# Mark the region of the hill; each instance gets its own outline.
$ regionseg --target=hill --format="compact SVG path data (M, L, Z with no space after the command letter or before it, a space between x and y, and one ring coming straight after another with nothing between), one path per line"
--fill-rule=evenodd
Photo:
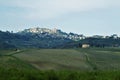
M0 35L0 40L1 42L0 46L4 48L4 47L5 45L3 44L10 45L11 45L11 47L12 48L16 47L17 48L60 48L65 44L73 41L67 38L59 37L54 37L51 35L42 34L28 33L25 34L19 33L2 32L1 30ZM10 46L6 47L5 48L10 48L8 47ZM12 46L13 46L15 47L13 47Z
M38 28L32 28L26 29L22 31L19 31L18 33L23 35L30 34L36 34L40 37L46 37L51 36L53 38L65 38L70 39L74 41L77 41L85 38L85 36L76 34L74 33L67 33L55 28L55 29L42 28L36 27Z
M89 44L91 48L92 47L103 47L101 48L108 47L120 47L120 37L119 37L115 34L114 34L110 36L103 36L97 35L89 37L86 37L86 36L73 33L67 33L62 31L58 29L39 28L37 27L38 28L34 28L26 29L22 31L15 33L14 33L7 31L6 32L0 31L0 49L18 48L77 48L82 46L82 44Z

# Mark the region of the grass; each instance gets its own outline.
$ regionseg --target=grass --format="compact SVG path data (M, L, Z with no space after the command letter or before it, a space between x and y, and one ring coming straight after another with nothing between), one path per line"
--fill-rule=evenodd
M11 69L7 70L4 68L0 68L0 73L3 73L1 74L0 75L0 80L120 80L120 71L99 71L101 72L97 71L89 72L83 71L85 72L75 71L54 71L48 70L50 71L45 71L29 70L25 70Z
M89 58L91 63L95 65L97 68L97 69L102 70L119 70L120 68L120 62L119 64L120 60L120 53L119 48L115 49L117 48L113 49L115 48L111 49L107 48L103 49L105 48L101 49L102 48L98 49L100 48L96 49L92 49L82 50L83 53L87 53L87 54Z
M32 49L26 50L22 52L19 54L14 54L14 56L28 63L41 70L67 70L65 69L70 70L88 70L86 71L90 70L90 71L95 69L102 70L119 70L120 68L120 52L119 48L90 48L86 49Z
M52 70L50 69L55 70L53 69L58 70L62 70L60 69L65 70L63 69L67 70L65 69L72 70L79 70L77 69L83 70L87 70L91 68L89 67L91 66L87 65L85 56L83 56L85 55L73 49L38 49L34 50L26 50L26 52L23 52L19 54L17 54L13 55L31 64L37 68L41 70L43 69L44 70Z
M20 50L19 52L12 50L1 50L0 53L0 80L120 80L120 49L118 48L89 48L87 49L32 49Z

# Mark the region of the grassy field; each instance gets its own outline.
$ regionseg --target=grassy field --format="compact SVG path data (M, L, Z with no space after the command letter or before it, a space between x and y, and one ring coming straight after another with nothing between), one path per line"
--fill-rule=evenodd
M15 54L14 56L29 63L37 68L41 70L88 70L92 69L91 66L86 63L86 58L84 54L76 50L72 49L38 49L34 50L27 50L19 54Z
M43 70L88 70L86 71L91 70L96 70L94 69L101 70L116 70L120 69L120 50L118 49L106 49L96 48L93 48L89 49L34 49L22 51L22 52L18 54L16 54L12 55L32 65L38 69Z
M0 80L120 80L120 49L118 48L89 48L85 49L25 49L17 51L13 50L1 50L0 53Z

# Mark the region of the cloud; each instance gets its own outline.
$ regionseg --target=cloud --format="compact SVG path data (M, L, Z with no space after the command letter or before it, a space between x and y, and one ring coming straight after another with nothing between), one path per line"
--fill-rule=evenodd
M20 8L24 10L22 11L21 9L21 13L23 13L20 15L27 19L35 20L38 19L38 20L41 19L50 19L55 18L62 15L73 12L77 12L88 11L96 9L104 8L115 7L120 7L119 4L120 6L120 1L118 0L8 0L10 1L2 0L4 1L0 1L0 5L3 4L1 5L8 6L17 7L18 9ZM18 13L19 15L21 14L19 13Z

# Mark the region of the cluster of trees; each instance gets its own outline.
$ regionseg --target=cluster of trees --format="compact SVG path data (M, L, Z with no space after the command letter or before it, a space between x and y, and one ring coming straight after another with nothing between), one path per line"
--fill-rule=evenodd
M48 36L42 37L38 35L40 34L26 34L22 35L17 33L4 32L0 31L0 49L2 49L7 48L5 49L10 48L61 48L61 46L68 43L68 42L72 42L72 40L66 38L56 37Z
M108 38L94 38L90 37L92 38L87 38L83 40L82 40L78 43L82 44L86 43L90 45L92 47L103 47L101 48L108 47L120 47L120 38L110 38L112 37Z
M70 48L75 48L82 47L83 44L89 44L91 48L92 47L98 47L102 48L107 47L120 47L120 38L118 37L115 36L117 35L110 35L112 36L108 36L104 38L102 37L103 38L99 37L89 37L78 41L74 41L69 43L65 45L64 44L64 49L65 47Z
M9 31L5 32L0 31L0 49L16 48L72 48L81 47L83 43L84 44L88 44L92 47L119 47L120 45L120 38L116 35L108 36L108 37L106 36L105 38L97 36L89 37L78 41L74 41L70 39L61 37L54 37L50 35L46 35L46 37L43 33L43 36L38 34L33 33L35 34L30 33L26 34L23 34L8 32Z

